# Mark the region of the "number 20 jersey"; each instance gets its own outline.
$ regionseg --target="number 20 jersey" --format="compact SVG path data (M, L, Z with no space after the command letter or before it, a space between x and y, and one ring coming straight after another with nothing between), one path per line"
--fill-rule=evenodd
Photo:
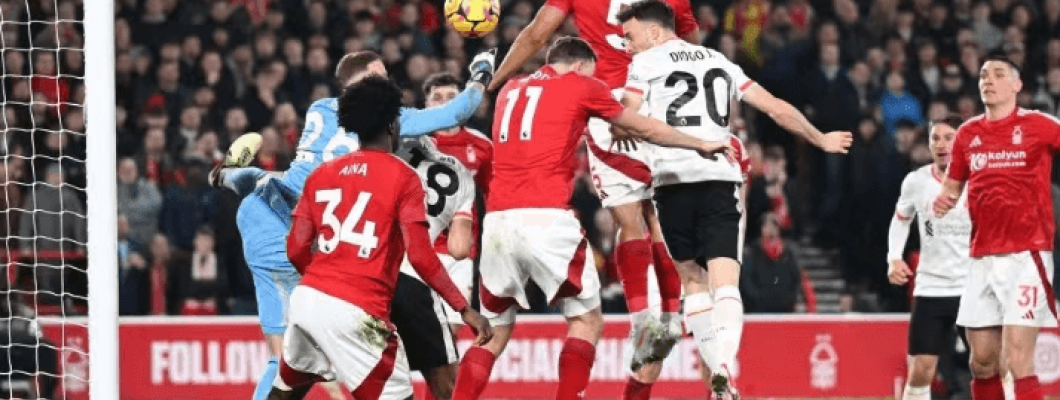
M704 140L715 141L727 140L730 134L731 101L741 99L744 92L754 84L744 73L741 68L727 59L721 53L677 39L674 39L633 56L625 89L630 92L642 94L644 102L640 111L675 128L684 133ZM691 150L653 146L651 155L654 186L705 181L719 181L742 182L743 178L739 164L730 162L722 156L717 159L706 159Z

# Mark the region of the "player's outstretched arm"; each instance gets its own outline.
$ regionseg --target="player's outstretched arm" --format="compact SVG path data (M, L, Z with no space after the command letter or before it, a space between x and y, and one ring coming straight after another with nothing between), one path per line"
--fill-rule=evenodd
M459 126L472 116L483 100L485 87L491 80L494 72L495 54L495 48L476 55L468 67L473 77L468 85L457 97L442 105L425 109L403 108L399 116L400 136L404 138L416 137Z
M681 148L698 151L705 156L711 156L717 154L722 154L730 160L734 160L734 150L728 141L708 142L685 134L659 121L639 115L633 108L625 108L620 115L610 122L622 129L626 129L637 138L660 146Z
M508 53L502 62L489 86L489 91L493 91L503 86L505 81L543 47L547 44L553 34L563 22L567 15L563 10L546 3L538 12L532 22L522 30L513 43Z
M789 103L774 96L759 85L754 84L743 94L743 100L750 104L757 109L767 114L783 128L798 135L826 152L846 154L853 141L851 132L843 131L831 132L824 134L814 127L801 112Z

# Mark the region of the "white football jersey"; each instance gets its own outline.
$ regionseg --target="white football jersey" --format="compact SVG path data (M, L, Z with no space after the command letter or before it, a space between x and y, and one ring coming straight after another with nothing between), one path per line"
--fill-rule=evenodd
M645 105L641 109L642 114L647 109L646 115L666 123L684 133L701 139L713 141L726 140L730 133L729 126L731 101L741 99L743 94L753 83L738 66L727 59L720 52L675 39L635 55L630 67L625 90L642 94ZM652 146L652 160L653 184L657 186L680 183L707 181L743 182L740 166L724 159L705 159L693 150Z
M453 220L459 216L470 219L473 213L476 191L474 179L470 171L454 158L439 151L426 135L421 137L404 141L396 155L409 163L417 173L423 183L426 193L427 217L431 244L437 239L441 232L448 228ZM406 258L401 267L401 272L420 279Z
M915 279L914 296L938 297L961 296L964 292L965 283L971 261L969 253L972 224L966 203L967 193L962 195L955 208L942 218L935 217L931 205L942 189L941 180L943 175L936 172L934 164L929 164L908 174L902 183L901 194L896 207L897 218L908 219L917 216L920 236L920 256Z

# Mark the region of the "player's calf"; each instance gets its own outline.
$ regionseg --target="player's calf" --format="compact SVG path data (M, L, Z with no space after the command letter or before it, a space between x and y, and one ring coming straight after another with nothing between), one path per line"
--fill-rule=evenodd
M936 367L938 359L937 355L920 354L909 357L909 373L906 385L903 392L902 400L931 400L931 384L936 374Z
M592 367L595 360L595 345L602 334L603 326L603 321L601 309L597 307L581 315L567 317L569 328L568 335L560 354L558 372L561 377L557 391L556 400L579 400L588 384Z
M502 353L511 336L512 330L511 323L500 325L494 323L501 317L491 320L493 327L493 338L483 346L473 346L465 352L459 366L457 377L452 396L452 400L473 400L479 398L489 380L497 356ZM514 308L504 312L514 314Z

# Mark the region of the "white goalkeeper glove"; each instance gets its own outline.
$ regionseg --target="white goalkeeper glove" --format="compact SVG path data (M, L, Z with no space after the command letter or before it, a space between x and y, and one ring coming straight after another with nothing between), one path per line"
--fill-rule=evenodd
M468 84L475 83L479 83L487 87L492 79L495 69L496 48L478 54L474 57L469 65L469 70L471 74L471 78Z

